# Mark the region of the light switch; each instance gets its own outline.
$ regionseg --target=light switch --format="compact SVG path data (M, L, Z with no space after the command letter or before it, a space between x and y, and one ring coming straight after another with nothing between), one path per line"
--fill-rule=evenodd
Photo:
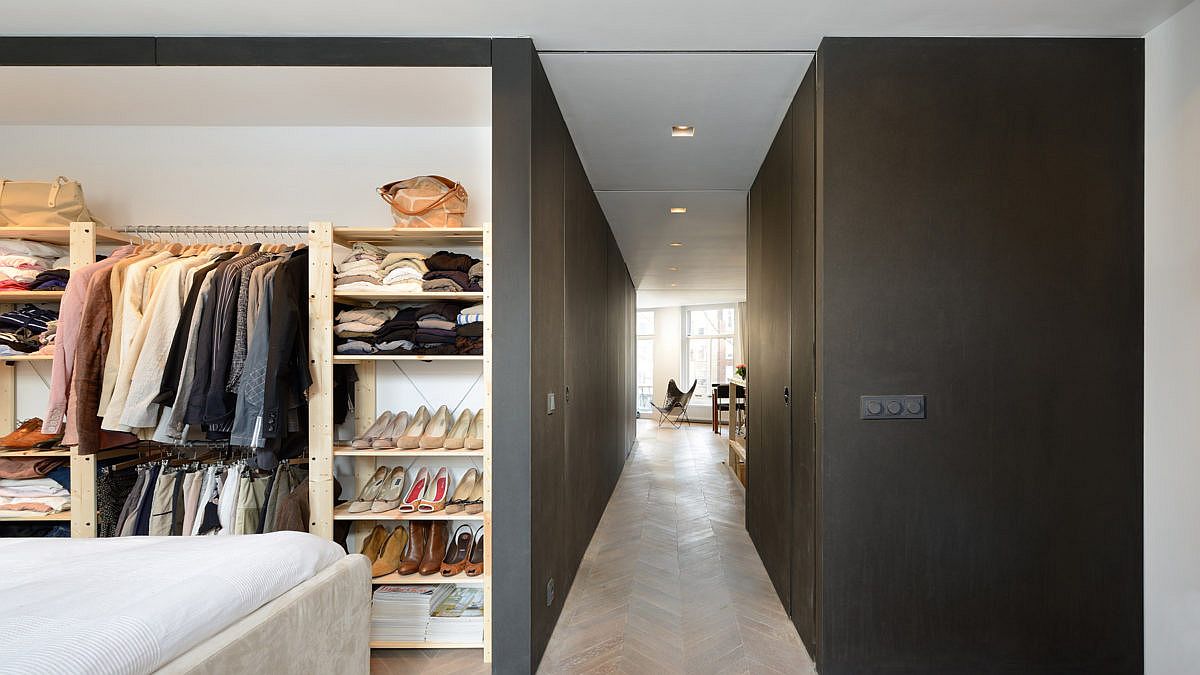
M556 409L556 404L555 395L552 391L547 394L546 405L546 415L553 415Z
M926 419L926 406L925 395L865 395L860 397L860 419L869 420L915 419Z

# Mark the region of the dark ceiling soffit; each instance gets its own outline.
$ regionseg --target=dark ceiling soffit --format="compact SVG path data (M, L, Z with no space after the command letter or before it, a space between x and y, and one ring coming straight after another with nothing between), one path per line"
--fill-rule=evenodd
M416 67L487 67L491 65L491 38L279 37L0 37L0 65L182 66L307 66Z

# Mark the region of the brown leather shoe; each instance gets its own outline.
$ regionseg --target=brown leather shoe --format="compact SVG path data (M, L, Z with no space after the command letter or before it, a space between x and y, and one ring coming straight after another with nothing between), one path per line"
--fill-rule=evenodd
M427 544L420 564L419 573L423 575L431 575L436 574L440 571L442 562L445 558L449 535L446 521L432 521Z
M421 566L422 558L430 532L430 521L414 521L410 523L408 544L403 551L398 569L399 575L410 575L418 572Z
M0 447L25 447L13 445L26 435L36 429L40 429L43 421L38 418L32 418L22 423L14 430L10 433L0 438Z
M447 577L460 574L465 570L473 540L473 536L469 525L460 525L456 530L440 568L441 575Z
M470 552L465 570L467 576L472 577L482 576L484 569L484 532L482 527L476 530L474 541Z
M403 551L406 547L408 540L407 532L403 527L398 525L391 533L377 559L372 565L371 573L373 578L383 576L397 571L401 561Z
M36 422L36 427L27 430L21 435L11 440L4 439L0 439L0 446L15 449L20 449L53 447L62 441L63 434L45 434L40 431L41 421L35 419L28 422Z
M367 557L373 563L378 557L389 535L386 529L381 525L376 525L364 541L363 547L360 553Z

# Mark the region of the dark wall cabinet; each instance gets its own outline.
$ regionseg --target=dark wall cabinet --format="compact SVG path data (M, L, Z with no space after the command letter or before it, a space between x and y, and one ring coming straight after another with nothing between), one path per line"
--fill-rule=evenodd
M529 474L532 500L531 555L532 661L535 668L548 642L582 558L619 477L634 438L634 288L622 256L575 149L545 74L534 56L533 65L532 155L531 160L532 207L530 253L531 299L531 441Z
M748 290L751 452L748 463L747 528L822 675L873 673L1136 673L1142 670L1142 242L1143 42L1118 39L920 39L825 39L768 154L750 195ZM918 420L860 420L860 395L925 394L927 418Z

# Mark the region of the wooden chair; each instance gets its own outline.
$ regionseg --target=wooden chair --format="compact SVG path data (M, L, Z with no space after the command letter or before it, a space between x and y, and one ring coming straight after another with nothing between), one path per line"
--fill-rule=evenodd
M662 405L650 404L660 415L658 426L660 429L664 422L669 422L674 428L679 429L683 423L690 423L687 413L687 407L696 389L697 383L695 379L687 392L681 391L674 380L670 379L667 386L666 396Z

